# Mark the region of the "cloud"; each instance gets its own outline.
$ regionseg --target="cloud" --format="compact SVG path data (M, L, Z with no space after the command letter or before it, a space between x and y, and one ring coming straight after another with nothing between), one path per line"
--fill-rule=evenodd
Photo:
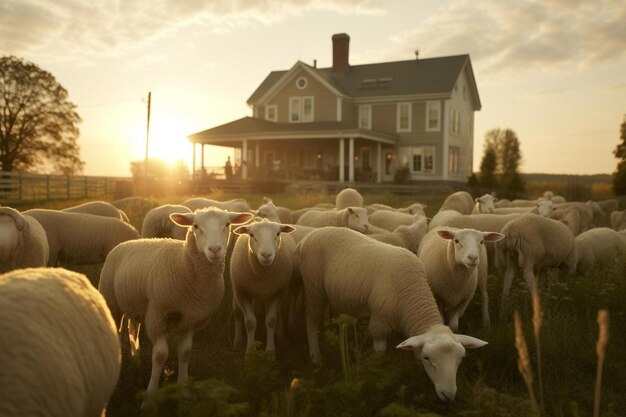
M475 66L488 73L526 69L536 69L553 70L562 66L587 67L597 63L626 57L626 4L623 0L589 1L559 0L524 0L513 3L494 0L473 1L469 0L454 0L446 6L441 8L420 27L399 34L392 39L397 48L389 53L406 56L405 50L420 49L420 56L427 57L470 53Z
M325 11L348 15L380 14L384 11L375 4L375 0L151 0L140 1L124 0L102 2L74 0L39 1L35 0L3 0L0 4L0 54L22 54L28 51L51 48L67 54L80 54L97 50L104 53L122 49L133 49L190 25L201 25L211 31L220 32L247 25L271 23L312 10Z

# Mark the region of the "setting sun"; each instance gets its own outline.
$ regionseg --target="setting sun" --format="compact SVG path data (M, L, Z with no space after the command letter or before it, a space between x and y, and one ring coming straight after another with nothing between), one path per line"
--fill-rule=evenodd
M170 116L160 116L156 115L151 120L148 150L148 157L161 159L169 163L173 163L182 160L190 167L192 152L191 145L185 136L189 133L189 129L183 119ZM142 159L145 157L146 135L146 126L145 122L135 121L132 127L134 142L133 152L136 159Z

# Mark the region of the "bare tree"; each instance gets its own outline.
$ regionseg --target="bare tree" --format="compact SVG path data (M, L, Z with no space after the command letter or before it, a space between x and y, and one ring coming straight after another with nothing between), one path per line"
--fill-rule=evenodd
M67 92L51 74L35 65L14 56L0 57L0 162L2 171L25 170L40 170L51 166L56 173L72 174L81 172L85 163L79 159L79 148L77 141L79 134L78 125L81 121L74 104L69 101Z

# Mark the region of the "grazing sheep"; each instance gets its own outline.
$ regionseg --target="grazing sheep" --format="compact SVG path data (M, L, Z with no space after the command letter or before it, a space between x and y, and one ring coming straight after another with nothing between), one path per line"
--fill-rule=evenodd
M309 211L303 214L298 220L296 224L305 226L320 227L330 226L345 227L356 230L363 233L367 232L369 225L367 210L361 207L350 207L336 211L332 210L324 211Z
M453 332L458 331L458 322L475 293L479 278L479 264L487 263L487 254L484 242L497 242L504 238L503 234L492 232L485 232L472 229L442 228L431 229L421 242L417 255L421 260L424 267L429 285L442 311L447 311L449 318L448 325ZM488 298L486 286L486 267L483 267L484 276L481 282L481 293L483 297L483 321L484 325L489 325Z
M252 213L253 211L250 207L245 199L241 198L232 199L227 201L221 201L197 197L189 199L182 203L182 205L186 206L193 211L200 209L211 207L215 207L234 212L247 212Z
M0 276L0 345L2 349L0 356L0 416L41 416L58 417L77 416L94 417L103 415L107 403L116 386L120 370L120 346L116 328L103 298L92 286L84 275L59 268L31 268L16 270Z
M297 246L296 250L305 291L307 336L312 359L316 364L321 362L318 338L318 328L328 304L335 313L345 313L362 318L369 317L369 331L373 339L374 351L386 352L387 336L394 330L402 332L408 338L397 347L412 350L417 359L421 361L441 400L450 402L456 395L456 370L467 348L482 347L487 342L468 336L453 334L448 327L444 326L435 301L426 279L424 268L419 258L406 250L379 242L346 228L326 227L312 232Z
M555 205L555 208L549 216L555 219L563 219L572 208L578 211L580 216L580 222L579 229L576 233L576 235L587 230L593 226L593 211L590 205L586 203L582 202L569 202L567 203Z
M190 213L175 213L169 217L179 226L189 228L185 241L169 239L143 239L125 242L114 248L107 257L100 276L99 290L104 297L116 323L120 324L123 316L128 318L129 339L133 355L139 348L140 321L144 324L153 347L151 378L147 389L150 394L157 390L161 373L169 352L167 340L168 330L178 331L178 383L184 383L188 377L188 366L191 352L193 336L196 330L206 323L222 301L224 290L225 257L229 238L229 224L244 224L254 216L249 213L228 212L214 207Z
M505 235L505 239L497 247L506 260L502 297L503 302L509 293L511 284L517 269L521 270L531 296L537 283L539 272L545 268L563 266L567 267L569 273L573 272L576 264L575 230L577 230L580 219L579 211L571 210L562 221L530 214L525 214L509 222L502 228L501 233Z
M78 264L95 264L104 262L107 255L117 244L128 240L139 239L140 235L134 227L127 223L118 219L88 214L66 212L43 209L32 209L22 213L36 219L46 231L49 247L49 266L57 266L57 262L62 262Z
M296 230L291 226L266 220L241 226L233 231L239 237L236 242L230 260L230 275L233 287L233 295L235 303L235 336L234 345L239 346L241 342L242 312L245 319L245 326L247 333L247 351L253 351L257 321L255 313L255 304L262 303L265 307L265 321L267 333L266 351L275 353L275 331L278 319L279 309L287 294L293 273L294 265L293 258L295 250L295 244L288 234Z
M406 207L400 208L396 208L386 205L378 203L372 203L374 204L367 205L368 213L372 213L375 211L382 210L393 211L411 214L419 214L425 217L425 210L427 207L427 205L420 203L413 203Z
M185 241L187 230L178 226L170 219L170 215L174 213L190 213L191 211L188 207L181 205L174 205L167 204L151 209L144 218L141 231L141 238L171 238Z
M459 191L454 193L453 193L446 198L443 203L439 210L439 211L450 210L455 210L463 214L471 214L473 210L474 206L474 201L470 194L465 191Z
M610 217L610 222L611 228L615 229L613 230L620 231L626 229L626 210L622 210L620 211L615 211L611 212Z
M626 245L619 233L611 228L603 227L599 228L593 228L576 236L575 240L576 250L576 270L581 273L587 273L598 264L609 264L614 262L616 258L626 251Z
M266 218L271 221L290 224L294 223L292 212L288 208L276 206L270 198L264 197L264 204L259 207L256 212L256 216L262 218Z
M402 225L397 227L394 231L381 233L369 234L368 236L379 241L391 244L395 246L403 247L416 254L421 242L428 231L428 220L424 218L410 225Z
M475 199L475 205L473 209L472 214L483 213L493 213L495 208L494 204L497 200L497 198L490 194L487 194Z
M412 224L422 219L425 219L425 216L418 214L413 215L399 212L383 210L378 210L368 215L368 219L371 225L381 228L388 231L393 231L399 226Z
M65 212L82 213L115 218L128 222L128 218L124 212L113 205L109 203L102 201L94 201L67 208L60 210Z
M364 207L364 201L363 197L356 189L352 188L345 188L338 193L336 197L335 207L338 211L349 207Z
M49 246L45 230L37 220L27 215L23 215L18 211L9 207L0 207L0 273L7 272L15 269L47 266L49 258Z

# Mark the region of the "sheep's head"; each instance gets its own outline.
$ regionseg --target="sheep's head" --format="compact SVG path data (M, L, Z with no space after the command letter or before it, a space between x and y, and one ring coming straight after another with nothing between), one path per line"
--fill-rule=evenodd
M267 199L265 203L258 208L256 212L256 216L262 219L267 219L276 222L280 222L277 212L276 207L273 203L271 199L263 198Z
M455 260L457 264L461 264L468 268L475 268L479 264L481 248L485 242L496 242L504 238L504 235L496 232L483 232L472 229L441 228L437 230L437 234L442 238L453 242Z
M259 263L264 266L268 266L273 263L279 250L281 242L281 233L292 233L296 229L289 225L274 222L264 219L263 221L238 227L233 232L238 235L247 234L249 251L255 255Z
M417 215L425 216L425 209L427 206L423 204L419 203L414 203L410 205L409 205L407 209L408 213L414 215L419 214Z
M199 251L203 252L207 258L212 263L222 262L226 254L230 232L229 226L232 224L236 225L245 223L252 219L253 213L248 213L230 212L212 207L207 209L197 210L193 213L175 213L170 215L170 218L173 222L182 227L191 227L191 232L193 233L196 245Z
M545 217L549 217L552 212L554 209L552 200L543 200L536 203L539 215Z
M4 263L10 260L19 242L19 236L25 225L25 219L17 210L7 207L2 207L0 210L0 262Z
M479 213L493 213L495 207L494 202L497 201L497 198L490 194L486 194L474 200L479 206Z
M438 397L443 401L452 401L455 397L457 389L456 382L456 375L458 367L466 352L465 348L478 348L484 346L487 342L470 336L454 334L447 326L435 325L421 335L410 337L396 347L400 349L411 350L415 353L416 359L422 363L426 372L433 383Z
M345 209L348 214L348 228L358 231L362 233L366 233L369 228L369 223L367 209L360 207L349 207Z

